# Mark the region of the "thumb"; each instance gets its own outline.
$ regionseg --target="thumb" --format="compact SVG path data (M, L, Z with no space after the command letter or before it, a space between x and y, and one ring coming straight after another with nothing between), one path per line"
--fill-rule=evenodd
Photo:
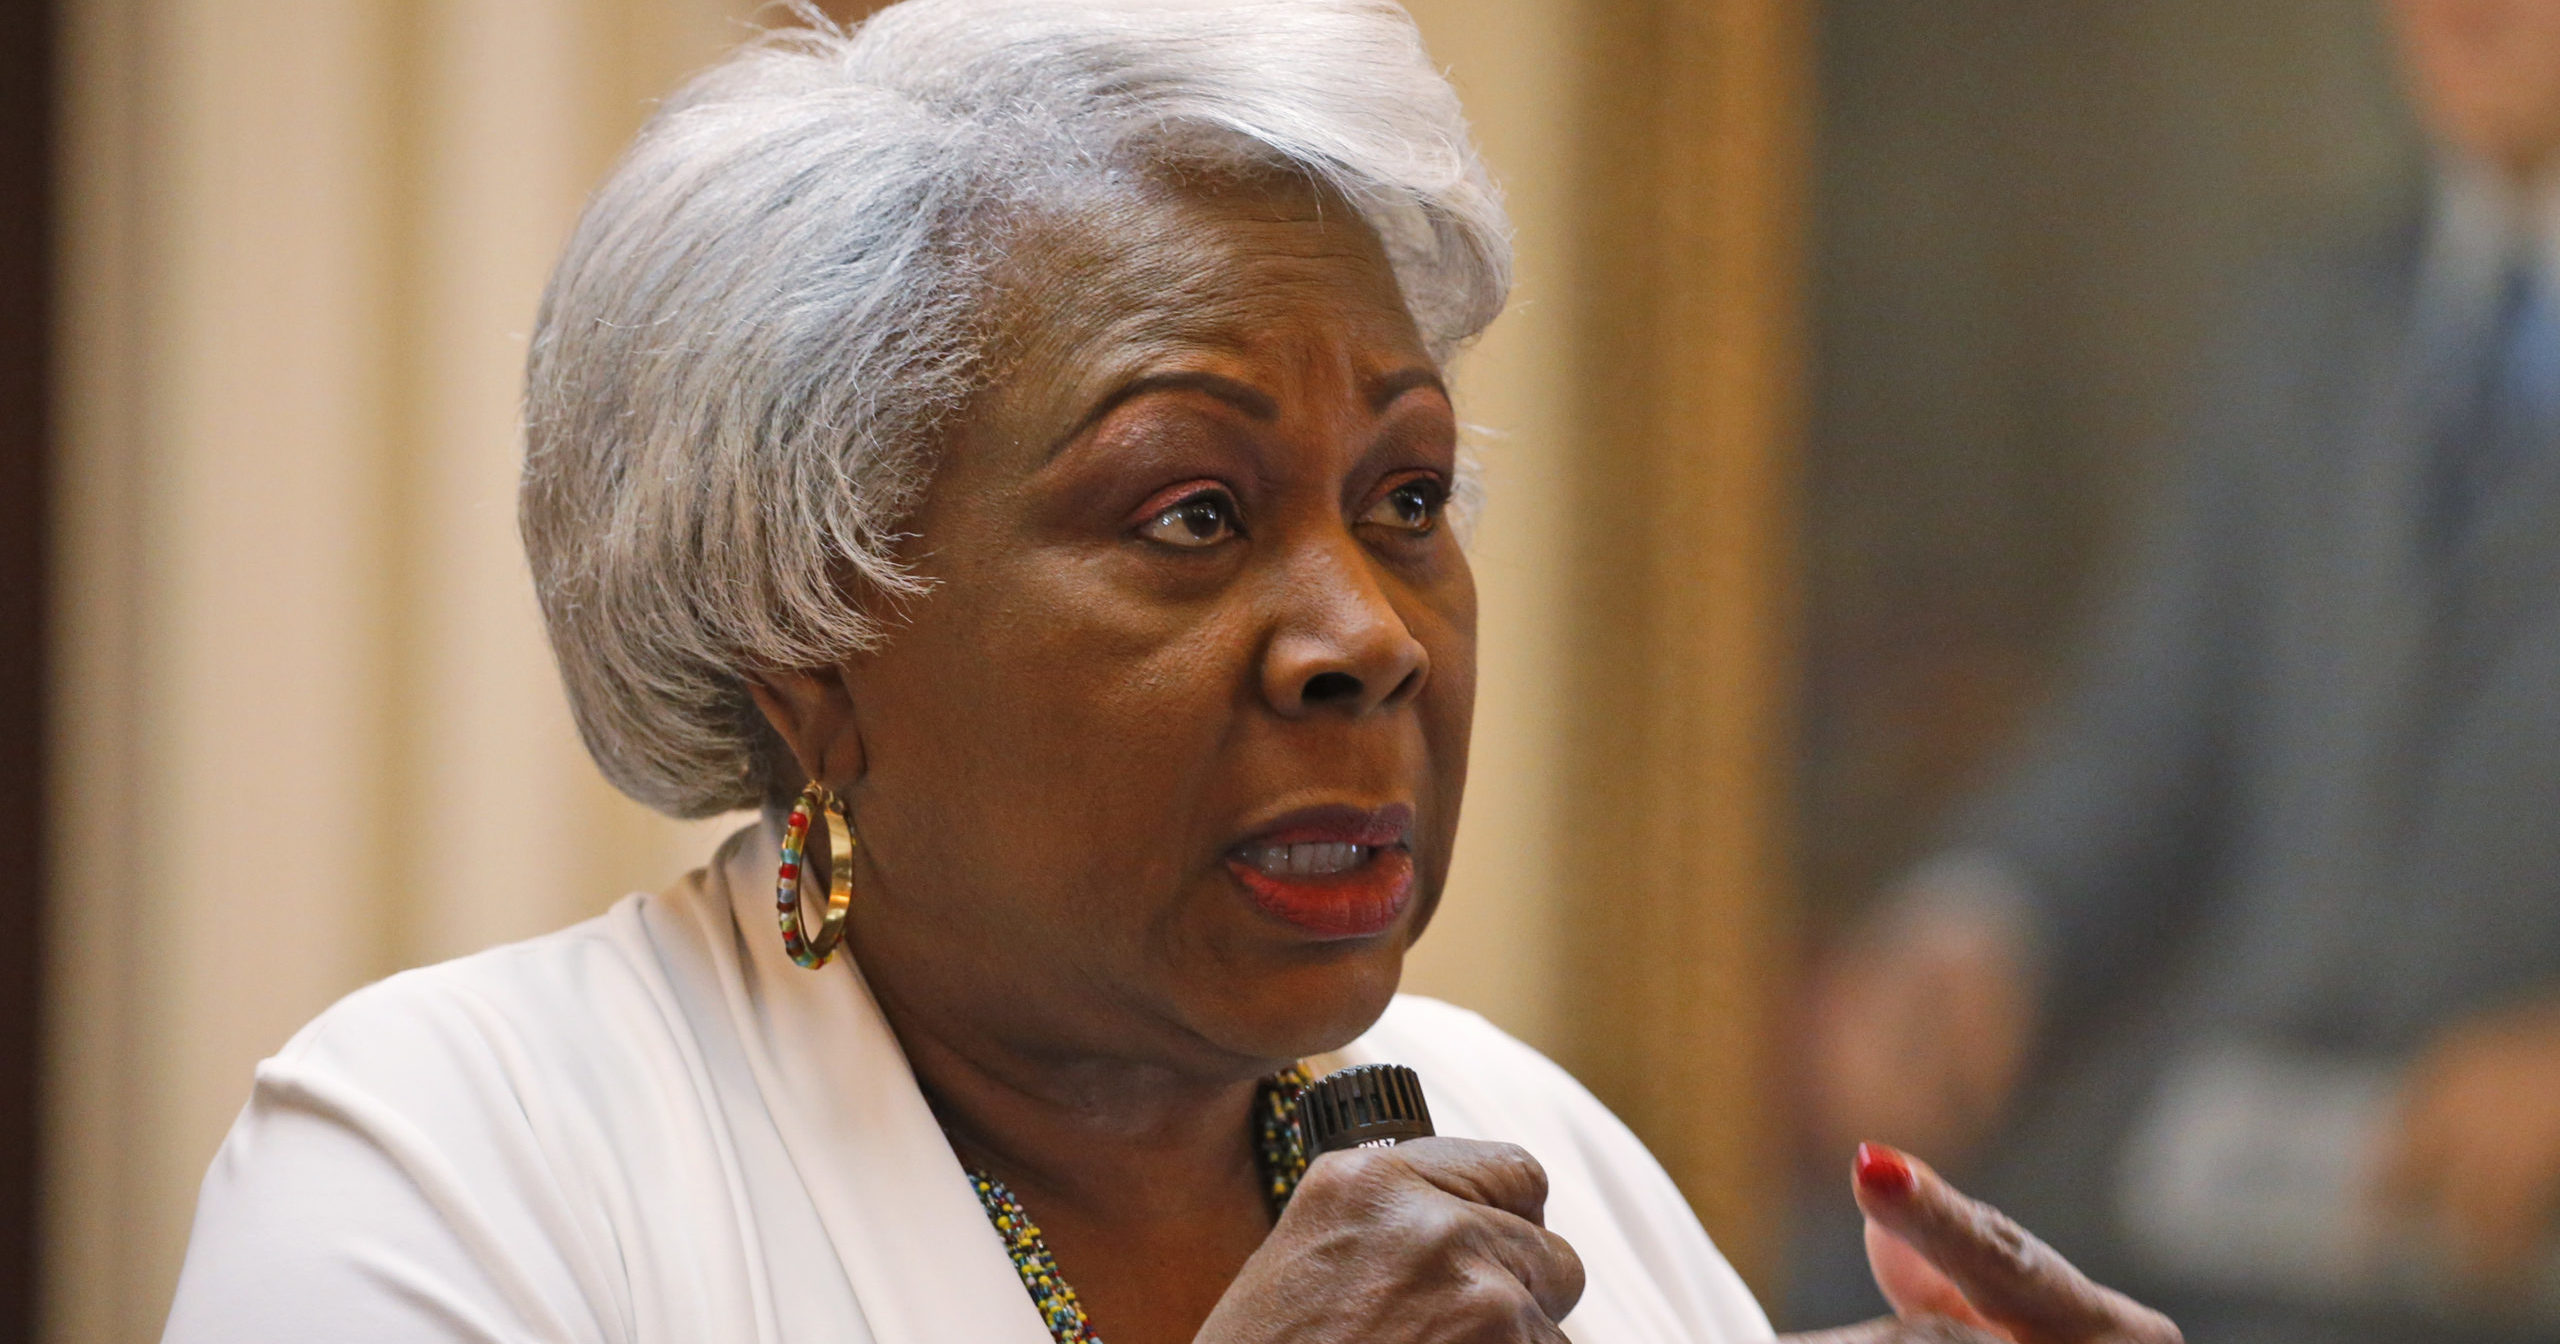
M1950 1319L2014 1342L2014 1337L1984 1317L1949 1278L1900 1236L1870 1218L1865 1222L1864 1237L1867 1256L1875 1282L1896 1316L1908 1321L1932 1316Z

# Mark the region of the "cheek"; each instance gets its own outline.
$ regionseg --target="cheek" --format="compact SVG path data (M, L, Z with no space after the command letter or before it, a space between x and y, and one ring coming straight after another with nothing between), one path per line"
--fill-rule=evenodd
M1446 682L1444 697L1450 703L1447 711L1454 719L1455 727L1462 741L1471 724L1476 682L1476 627L1473 588L1469 583L1462 608L1453 614L1448 628L1438 641L1446 648L1433 648L1435 679Z
M1422 705L1424 729L1430 749L1435 784L1445 796L1444 840L1454 833L1457 807L1464 785L1476 688L1477 608L1472 573L1461 554L1455 562L1451 575L1432 596L1428 628L1417 631L1431 657L1432 681Z
M1445 578L1436 585L1432 609L1436 617L1434 632L1429 637L1436 680L1445 668L1449 680L1464 691L1462 697L1470 707L1475 683L1478 610L1477 593L1470 566L1462 550L1454 555Z
M1129 904L1130 892L1169 889L1191 865L1189 811L1204 797L1238 682L1230 638L1160 607L1114 599L1074 557L1036 557L1002 572L956 577L922 604L856 688L872 726L868 788L903 833L894 843L917 859L907 870L947 877L953 886L933 903L1005 909L1010 917L1088 921ZM879 843L884 864L898 857L886 835Z

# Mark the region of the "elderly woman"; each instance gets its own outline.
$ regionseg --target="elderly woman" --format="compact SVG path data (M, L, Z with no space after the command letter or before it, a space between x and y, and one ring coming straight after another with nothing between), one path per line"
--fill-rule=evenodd
M680 817L763 809L701 872L563 933L390 979L334 1006L269 1063L208 1179L168 1338L181 1341L1217 1341L1754 1341L1768 1325L1635 1138L1562 1071L1466 1012L1395 995L1401 960L1440 896L1465 777L1474 669L1474 591L1450 512L1465 487L1443 361L1500 310L1509 263L1498 199L1407 19L1383 0L1091 4L912 0L849 32L813 26L766 37L668 102L593 201L547 292L530 359L522 531L577 721L601 769L631 796ZM1860 1168L1887 1285L1903 1303L2032 1339L2163 1338L2165 1328L1889 1152ZM1305 1075L1368 1060L1418 1068L1444 1137L1306 1161L1292 1114Z

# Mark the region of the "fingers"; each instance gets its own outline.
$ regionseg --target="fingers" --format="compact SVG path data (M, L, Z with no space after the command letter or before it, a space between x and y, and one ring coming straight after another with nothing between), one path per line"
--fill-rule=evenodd
M2004 1337L1988 1334L1977 1328L1957 1321L1935 1317L1910 1318L1882 1317L1855 1325L1829 1330L1780 1336L1778 1344L1998 1344Z
M1865 1223L1864 1240L1873 1278L1897 1316L1905 1319L1938 1318L1951 1319L2005 1339L2010 1338L1979 1313L1959 1288L1912 1246L1871 1219Z
M1376 1160L1399 1164L1438 1191L1466 1202L1484 1253L1522 1284L1548 1321L1561 1321L1579 1300L1585 1288L1586 1272L1578 1254L1564 1239L1542 1226L1549 1186L1543 1166L1517 1145L1437 1137L1401 1143L1390 1149L1371 1150Z
M1430 1185L1466 1201L1498 1209L1541 1227L1549 1183L1542 1165L1517 1145L1452 1138L1434 1137L1403 1142L1391 1148L1359 1150L1325 1156L1320 1163L1346 1159L1392 1163L1406 1169Z
M1586 1286L1585 1266L1568 1242L1542 1225L1548 1183L1543 1167L1516 1145L1432 1137L1383 1148L1330 1153L1312 1163L1287 1216L1347 1204L1376 1210L1408 1229L1413 1242L1444 1247L1454 1264L1479 1266L1477 1306L1505 1317L1503 1328L1535 1339L1564 1338L1553 1329L1577 1304Z
M2092 1281L1998 1210L1960 1194L1924 1165L1890 1149L1869 1145L1860 1148L1855 1186L1857 1202L1871 1220L1913 1248L1945 1277L1982 1316L2021 1340L2070 1344L2122 1341L2126 1344L2178 1344L2180 1333L2164 1316Z
M1484 1232L1486 1254L1523 1285L1546 1321L1560 1322L1572 1311L1586 1288L1586 1272L1577 1252L1558 1234L1500 1210L1483 1209L1480 1215L1486 1225Z

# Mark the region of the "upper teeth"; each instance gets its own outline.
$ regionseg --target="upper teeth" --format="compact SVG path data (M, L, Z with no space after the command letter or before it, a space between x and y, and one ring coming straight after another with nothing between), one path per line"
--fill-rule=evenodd
M1242 850L1241 858L1248 865L1266 874L1277 876L1317 876L1341 873L1363 864L1374 850L1374 846L1336 842L1311 842L1282 845L1251 845Z

